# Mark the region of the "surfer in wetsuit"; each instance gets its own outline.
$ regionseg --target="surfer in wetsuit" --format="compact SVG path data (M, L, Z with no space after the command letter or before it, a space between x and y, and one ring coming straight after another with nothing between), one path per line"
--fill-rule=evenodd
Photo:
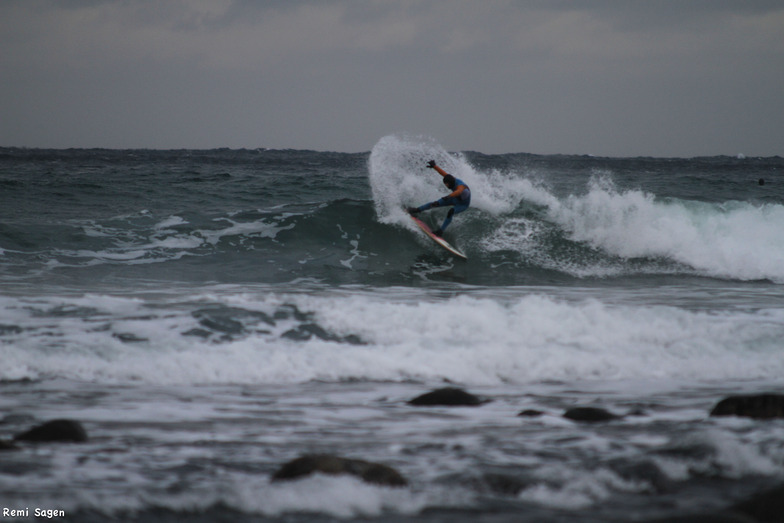
M456 178L436 165L435 161L432 160L428 162L427 167L433 169L443 177L443 182L452 192L448 195L433 202L427 203L419 207L412 207L407 210L412 215L435 207L448 206L452 206L447 215L441 227L433 232L436 236L442 236L444 231L450 224L454 215L464 211L470 206L471 194L469 187L461 180Z

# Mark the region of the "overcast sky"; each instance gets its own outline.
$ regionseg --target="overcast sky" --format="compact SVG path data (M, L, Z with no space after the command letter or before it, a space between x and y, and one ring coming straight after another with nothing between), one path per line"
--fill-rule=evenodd
M258 0L1 0L0 13L0 146L143 148L284 148L368 152L383 135L402 133L427 135L450 150L580 154L617 156L784 155L784 1L662 0L633 1L393 0Z

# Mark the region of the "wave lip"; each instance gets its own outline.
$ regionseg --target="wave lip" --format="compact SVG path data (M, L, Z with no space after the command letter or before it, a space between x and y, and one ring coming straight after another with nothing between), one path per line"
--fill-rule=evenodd
M640 190L618 191L610 180L600 178L591 180L587 194L569 197L548 208L548 218L563 228L572 240L585 243L604 252L626 259L645 258L667 259L691 268L698 273L706 276L748 281L765 279L784 284L784 230L779 225L784 219L784 206L776 204L759 205L746 202L709 203L676 199L662 200Z

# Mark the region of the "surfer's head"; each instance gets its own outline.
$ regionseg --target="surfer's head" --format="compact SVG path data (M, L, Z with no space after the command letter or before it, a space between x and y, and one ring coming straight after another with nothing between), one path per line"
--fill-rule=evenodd
M455 177L449 174L448 174L443 177L443 183L450 189L454 190L456 181Z

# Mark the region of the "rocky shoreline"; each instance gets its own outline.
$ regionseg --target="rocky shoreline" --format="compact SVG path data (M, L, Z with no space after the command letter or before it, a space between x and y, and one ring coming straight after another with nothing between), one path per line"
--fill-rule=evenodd
M367 483L388 488L404 488L409 486L409 480L391 466L355 458L326 454L305 454L283 464L271 475L271 482L294 481L314 474L337 475L351 475ZM784 521L784 483L755 494L718 512L702 513L687 513L662 519L650 519L648 523L672 522L677 523L721 522L728 523L773 523ZM0 439L0 451L21 451L30 446L61 443L78 444L90 441L87 432L79 421L68 419L55 419L35 426L8 439ZM758 420L784 419L784 394L762 393L754 395L733 395L722 399L708 412L711 417L728 416L744 417ZM456 387L446 387L433 390L411 399L406 404L416 408L439 407L465 407L478 408L493 401L492 398L483 398ZM630 416L645 416L645 412L637 411L620 414L592 405L578 405L565 410L560 416L576 423L612 423ZM498 495L515 496L529 486L521 479L506 474L486 473L478 481L477 489L490 491ZM517 415L522 418L537 418L549 413L534 409L525 409Z

